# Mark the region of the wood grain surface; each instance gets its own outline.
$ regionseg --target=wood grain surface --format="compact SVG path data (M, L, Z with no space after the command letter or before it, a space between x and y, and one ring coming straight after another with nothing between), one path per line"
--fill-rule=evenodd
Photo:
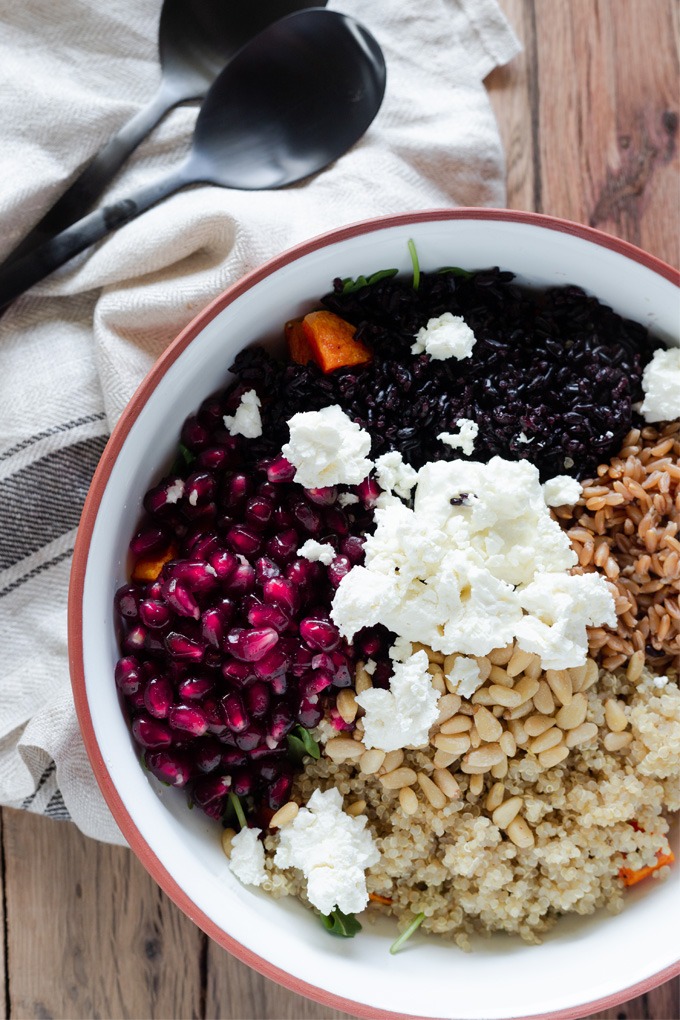
M678 63L680 8L677 0L500 0L525 49L509 66L492 72L487 83L506 151L509 206L571 218L632 241L670 263L680 264L680 178L677 149L680 73ZM0 1015L15 1018L173 1018L223 1018L227 1020L329 1020L346 1016L287 992L242 965L205 937L164 895L129 851L88 841L73 826L6 809L2 812L0 938ZM596 1015L593 1020L679 1020L680 983L676 980L628 1003Z

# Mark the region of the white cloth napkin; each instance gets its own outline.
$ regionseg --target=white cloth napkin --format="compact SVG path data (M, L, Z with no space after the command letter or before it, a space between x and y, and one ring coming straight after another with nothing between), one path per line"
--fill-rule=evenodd
M389 78L382 110L364 137L330 168L284 192L242 192L203 186L180 192L99 243L17 301L0 319L0 629L3 639L0 696L0 803L73 820L87 835L111 842L124 842L97 788L79 734L69 682L66 640L66 606L70 560L82 502L107 435L144 374L176 334L212 298L247 271L295 243L339 225L380 214L433 207L505 205L504 160L494 117L482 82L486 74L518 53L519 44L494 0L373 0L368 4L331 0L328 6L356 17L372 31L385 52ZM159 80L156 37L161 0L116 0L115 5L89 0L0 0L0 259L16 245L108 138L151 96ZM198 107L194 105L174 110L128 162L105 197L119 198L152 180L185 153Z

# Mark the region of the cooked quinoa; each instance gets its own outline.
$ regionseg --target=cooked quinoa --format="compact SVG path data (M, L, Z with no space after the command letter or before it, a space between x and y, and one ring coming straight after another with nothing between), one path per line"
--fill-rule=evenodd
M485 774L481 792L472 792L479 779L452 767L461 795L437 810L418 789L416 813L409 814L401 807L398 790L385 789L379 774L362 774L357 759L335 762L325 756L316 761L310 758L294 789L294 800L305 804L314 790L335 787L341 792L345 811L361 807L382 858L367 871L367 890L392 903L372 902L368 911L393 915L403 931L421 911L425 916L422 929L453 939L460 948L469 949L471 935L503 931L535 943L565 913L589 914L602 906L614 914L623 908L624 885L618 871L625 866L633 870L657 864L657 852L669 853L667 814L680 809L680 691L675 678L660 688L659 678L645 669L635 682L621 672L603 672L587 692L587 721L599 727L597 737L572 751L566 761L544 770L534 754L512 758L502 782L504 799L521 796L523 815L535 838L532 847L518 847L492 819L488 804L492 787L497 801L499 780ZM274 869L272 859L279 838L275 832L265 839L267 878L263 888L275 896L293 894L307 904L304 879L299 872ZM614 700L623 707L632 739L621 751L606 750L606 702ZM430 750L405 750L400 766L431 777L435 769ZM654 879L664 879L671 869L663 867L654 871Z

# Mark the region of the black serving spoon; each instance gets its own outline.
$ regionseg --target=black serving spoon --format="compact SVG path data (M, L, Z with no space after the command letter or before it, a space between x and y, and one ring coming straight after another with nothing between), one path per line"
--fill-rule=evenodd
M170 109L182 103L203 98L217 76L241 48L271 23L295 11L312 7L324 7L327 0L164 0L159 24L159 53L161 69L161 83L152 99L112 137L40 221L5 260L5 265L13 262L67 227L86 213L105 189L127 158Z
M353 18L325 9L308 9L289 15L262 31L235 56L210 87L198 116L190 150L183 164L129 197L98 209L0 272L0 308L98 240L178 190L192 184L205 183L242 190L277 189L313 174L339 157L362 136L380 109L387 75L383 55L374 37Z

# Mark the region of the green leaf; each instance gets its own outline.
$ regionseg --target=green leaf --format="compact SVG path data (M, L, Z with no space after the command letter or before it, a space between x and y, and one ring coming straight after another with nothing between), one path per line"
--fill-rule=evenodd
M343 287L342 292L344 294L354 293L364 287L373 285L383 279L390 278L394 276L398 273L398 269L395 268L391 269L386 269L377 271L368 277L360 274L356 279L346 278L342 280Z
M390 953L395 954L414 933L423 922L425 915L424 913L419 913L408 927L395 941L390 947Z
M237 818L240 828L243 829L248 827L246 818L239 797L233 792L229 792L229 800Z
M353 914L345 914L336 907L329 915L320 915L321 922L328 932L337 936L347 938L353 938L358 932L362 930L362 926Z
M420 279L420 267L417 253L415 243L412 239L409 239L408 244L408 248L411 258L413 269L413 289L418 290Z
M472 277L474 274L470 271L461 268L456 266L446 266L439 269L437 272L441 274L450 274L467 279Z
M310 755L314 759L320 759L320 749L318 744L311 735L310 731L298 724L291 733L287 735L287 741L289 749L292 755L300 760L306 755Z
M178 451L172 469L173 472L179 473L186 467L194 462L196 458L195 454L188 449L184 444L180 443L178 447Z

